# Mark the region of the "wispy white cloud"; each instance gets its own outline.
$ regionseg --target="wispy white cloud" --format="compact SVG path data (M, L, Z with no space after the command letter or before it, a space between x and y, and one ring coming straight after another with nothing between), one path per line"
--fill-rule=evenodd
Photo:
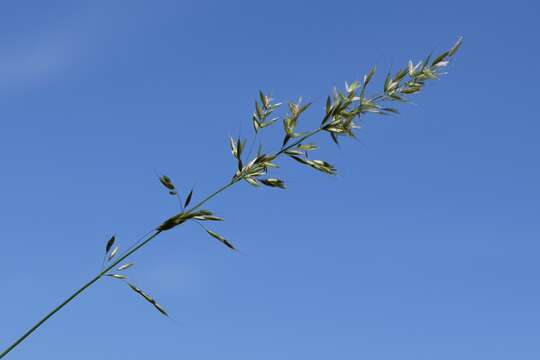
M0 87L23 85L26 86L42 82L50 79L84 60L86 55L101 49L99 45L114 25L116 12L97 7L84 7L78 6L72 9L67 9L53 21L45 18L42 23L35 23L28 27L21 29L20 33L14 30L9 40L0 42Z
M38 84L48 80L91 59L93 55L110 51L117 51L125 38L133 36L133 31L145 26L151 26L155 18L177 13L178 2L163 3L158 7L151 7L151 13L147 2L89 2L82 6L80 2L67 3L60 11L54 10L54 20L45 15L41 17L42 21L25 23L24 26L14 22L9 39L4 38L6 34L0 34L0 88ZM186 2L182 2L182 14L189 10Z
M35 40L31 43L16 49L5 48L0 50L0 81L8 85L22 82L26 84L29 82L39 81L54 74L72 63L75 55L75 49L72 43L69 39L49 35Z

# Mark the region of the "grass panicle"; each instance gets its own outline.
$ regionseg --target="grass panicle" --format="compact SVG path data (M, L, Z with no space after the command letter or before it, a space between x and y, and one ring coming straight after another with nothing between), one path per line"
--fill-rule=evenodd
M100 272L35 324L0 354L0 359L4 357L20 344L50 318L103 277L107 277L126 283L129 288L144 299L163 315L168 316L167 312L150 296L139 288L129 282L126 275L116 273L128 270L133 264L124 262L127 258L147 245L163 232L169 231L186 222L195 221L206 233L232 250L236 249L228 240L213 230L207 228L202 222L221 222L223 218L216 216L212 211L201 209L214 198L237 183L244 182L257 187L262 186L286 189L285 182L277 177L269 177L269 172L279 167L277 162L283 158L288 158L299 164L329 175L337 174L336 168L327 161L310 158L310 152L319 149L318 144L312 139L319 134L327 134L332 142L339 144L342 138L355 138L361 122L368 114L381 115L391 115L400 113L395 105L409 102L411 96L421 92L429 81L435 80L441 77L462 44L462 37L450 48L434 57L429 56L418 62L410 61L394 73L386 73L381 87L369 95L378 71L374 66L361 79L346 83L343 89L335 89L326 97L319 125L311 130L299 130L300 121L303 116L314 107L311 102L303 103L302 99L287 103L286 113L280 113L282 104L260 90L251 119L255 137L265 129L281 120L283 132L282 139L277 142L277 149L272 152L265 152L261 143L256 155L252 157L250 151L245 152L247 139L229 138L229 148L236 162L230 180L209 195L192 206L193 188L182 203L177 188L169 177L164 175L159 177L160 182L170 194L176 196L180 202L180 211L167 219L121 253L114 234L106 243L104 263ZM256 139L249 140L254 144Z

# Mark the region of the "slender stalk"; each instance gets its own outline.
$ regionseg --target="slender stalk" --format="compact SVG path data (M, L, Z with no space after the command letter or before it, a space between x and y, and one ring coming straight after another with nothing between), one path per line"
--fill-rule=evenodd
M50 318L99 280L120 263L137 251L149 243L159 235L163 231L155 230L148 235L145 240L131 247L97 275L77 290L59 305L52 310L34 325L0 354L0 360L14 349L42 325ZM192 212L198 209L219 194L243 179L240 177L234 178L229 182L222 186L186 211L187 212ZM323 130L321 127L308 133L280 150L275 154L276 158L281 155L286 151L298 145L307 139Z
M132 249L121 256L115 261L79 289L77 290L63 302L52 310L12 344L1 353L0 354L0 359L4 357L41 326L44 323L56 313L77 297L101 278L121 262L135 252L147 244L158 235L160 234L160 231L155 230L148 238Z
M296 141L287 146L282 148L281 150L276 153L276 157L280 156L282 154L286 151L291 149L295 147L304 141L318 133L324 129L321 127L312 131L301 137Z
M190 208L190 209L186 210L186 214L194 211L198 209L207 202L222 192L236 183L241 180L240 178L236 178L234 179L233 179L228 183L224 185L208 196Z

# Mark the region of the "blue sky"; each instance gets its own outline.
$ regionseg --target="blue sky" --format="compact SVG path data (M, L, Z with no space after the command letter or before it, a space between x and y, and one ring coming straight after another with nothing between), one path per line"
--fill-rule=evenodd
M368 359L373 360L536 359L540 357L539 207L540 191L537 96L539 49L537 38L540 5L534 1L490 2L326 2L114 1L4 1L0 6L0 218L2 249L0 265L0 347L8 344L99 269L105 241L114 232L123 247L176 211L176 204L156 181L156 174L168 174L185 194L194 185L197 200L227 180L235 166L227 145L227 135L251 135L250 113L259 88L269 91L282 102L302 97L315 103L300 124L316 127L325 97L334 86L359 78L374 64L382 70L418 60L433 50L446 50L460 34L466 39L446 78L432 84L396 117L366 117L357 142L346 140L339 149L322 136L320 157L335 164L341 175L329 177L284 161L277 174L288 183L289 190L255 189L244 183L219 196L209 207L227 219L213 228L229 238L243 253L231 253L191 224L167 233L132 259L137 265L129 270L132 280L167 308L173 320L166 320L118 281L104 279L29 338L9 359L97 359L121 357L128 359ZM265 140L268 145L279 141L276 133ZM381 74L373 81L381 87Z

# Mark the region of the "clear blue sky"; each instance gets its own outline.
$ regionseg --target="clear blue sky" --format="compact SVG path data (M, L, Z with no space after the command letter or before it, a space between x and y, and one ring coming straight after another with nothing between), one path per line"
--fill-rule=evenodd
M446 50L460 34L466 39L446 78L432 84L396 117L366 117L358 142L346 141L339 150L323 136L320 157L337 165L341 175L329 177L285 161L279 173L289 184L289 190L255 189L244 183L224 194L209 206L227 219L213 228L231 239L243 254L232 253L191 224L168 233L132 259L131 279L166 307L174 320L167 320L118 281L105 279L48 323L7 359L247 359L491 360L540 358L539 200L540 196L538 91L540 51L537 38L540 5L533 1L492 2L304 1L238 2L226 1L3 1L0 7L0 287L0 346L6 345L99 269L105 241L114 232L124 247L178 209L157 181L155 174L168 174L185 193L194 185L197 200L225 182L235 166L226 143L227 135L251 134L250 114L259 87L284 101L301 96L316 103L302 121L306 128L319 122L323 99L333 86L361 77L374 63L382 70L420 59L432 50Z

